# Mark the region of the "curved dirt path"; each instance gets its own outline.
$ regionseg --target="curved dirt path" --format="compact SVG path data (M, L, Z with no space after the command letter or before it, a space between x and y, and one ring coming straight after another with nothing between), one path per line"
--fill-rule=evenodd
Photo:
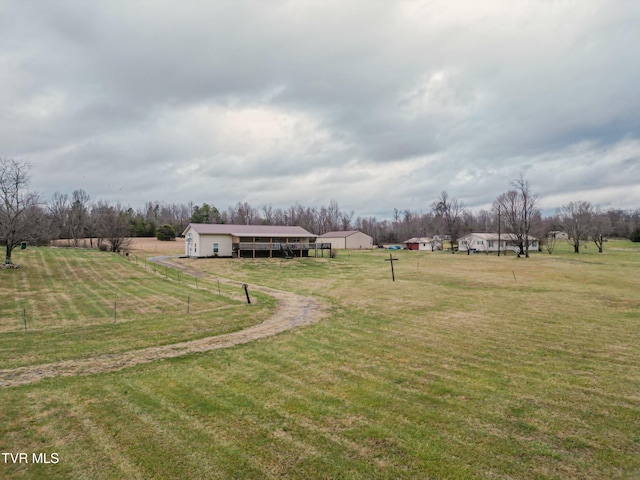
M0 370L0 386L9 387L34 383L46 378L65 376L73 376L115 371L145 363L233 346L272 336L290 329L315 323L325 315L325 308L315 299L266 287L252 285L251 289L262 292L277 299L278 306L274 315L261 323L237 332L195 340L113 354L107 354L89 358L72 360ZM168 257L153 257L152 261L161 264L167 264L174 268L180 268L187 273L180 265L168 261Z

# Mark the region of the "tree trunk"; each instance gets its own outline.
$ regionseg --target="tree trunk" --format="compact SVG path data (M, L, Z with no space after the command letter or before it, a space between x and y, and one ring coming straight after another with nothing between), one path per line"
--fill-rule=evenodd
M4 262L8 265L12 263L11 259L12 249L9 242L7 242L6 249L6 262Z

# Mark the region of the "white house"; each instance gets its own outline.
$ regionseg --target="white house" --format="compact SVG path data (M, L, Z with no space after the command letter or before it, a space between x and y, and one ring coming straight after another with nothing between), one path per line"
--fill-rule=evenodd
M409 239L404 242L405 248L409 250L432 251L437 251L442 250L442 242L434 238L426 237L414 237Z
M202 224L190 223L182 234L185 238L185 256L190 257L247 257L251 258L262 257L297 257L309 256L309 250L315 250L315 235L298 226L239 225L227 224Z
M325 243L329 243L333 249L369 249L373 247L373 238L365 233L355 230L350 230L348 231L336 231L328 232L318 237L318 241Z
M499 235L496 233L470 233L458 239L458 247L459 251L493 252L504 251L502 252L510 251L519 252L518 240L516 234L504 233ZM529 236L529 252L534 252L539 250L539 242L537 238Z
M567 232L555 230L556 231L550 231L548 234L548 238L550 238L560 240L568 240L569 236Z

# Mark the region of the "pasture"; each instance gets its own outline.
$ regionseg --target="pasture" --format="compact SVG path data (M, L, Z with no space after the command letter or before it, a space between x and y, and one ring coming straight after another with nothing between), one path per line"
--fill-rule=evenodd
M135 285L149 285L148 304L162 303L167 310L195 288L192 281L168 279L125 258L100 254L118 268L103 267L110 281L71 288L72 278L89 278L94 252L40 249L17 253L16 261L25 265L22 270L0 271L3 312L29 305L35 310L60 299L56 312L39 329L20 331L20 319L1 319L0 369L56 360L91 357L94 351L114 354L155 344L217 334L221 324L233 318L234 329L261 321L275 311L274 301L263 294L255 308L244 306L235 286L223 282L223 296L214 292L215 278L266 286L315 298L327 306L328 314L318 323L232 348L149 363L124 370L85 376L59 377L20 387L0 388L0 451L58 454L57 464L0 463L1 478L312 478L529 479L640 478L640 247L629 242L608 242L601 256L591 249L576 256L564 248L551 255L541 253L525 258L397 251L396 281L392 283L387 251L340 252L336 259L174 260L176 266L198 274L206 285L201 329L185 329L183 315L158 311L158 305L117 324L109 323L110 300L125 291L142 295Z
M125 257L110 253L82 249L34 248L21 252L16 258L22 269L0 271L0 351L2 355L2 369L109 354L206 337L242 329L264 320L272 311L275 303L267 297L252 311L253 317L247 317L241 290L222 284L218 291L218 283L206 278L196 278L133 256Z

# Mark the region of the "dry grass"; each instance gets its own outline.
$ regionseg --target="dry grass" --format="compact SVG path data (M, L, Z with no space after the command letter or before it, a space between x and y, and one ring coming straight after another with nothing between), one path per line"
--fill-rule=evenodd
M132 253L144 256L163 255L180 255L185 253L185 245L184 238L177 238L173 241L160 241L154 238L132 238L130 241L130 248Z
M160 241L152 237L131 237L127 242L130 252L134 254L147 257L157 255L177 255L184 254L185 249L184 242L184 238L177 238L173 241ZM73 248L74 244L71 240L53 240L51 246L65 248ZM88 238L79 240L78 248L87 249L91 247L91 243ZM97 245L96 238L92 244Z

